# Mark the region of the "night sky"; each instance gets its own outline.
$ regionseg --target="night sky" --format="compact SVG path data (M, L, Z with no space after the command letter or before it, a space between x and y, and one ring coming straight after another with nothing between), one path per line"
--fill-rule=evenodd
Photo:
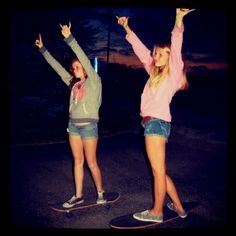
M22 127L29 126L29 131L35 127L35 122L44 123L40 118L50 120L52 118L65 124L68 117L67 111L68 101L68 91L58 76L45 61L34 44L37 37L41 33L44 45L67 69L70 61L74 56L70 49L65 43L61 34L59 24L67 24L71 22L72 26L71 31L90 59L98 58L98 71L104 80L103 70L108 64L120 65L117 73L113 73L103 85L103 101L102 120L106 123L104 114L115 105L114 118L121 114L129 116L129 112L139 117L139 100L146 76L141 64L134 54L131 46L125 39L125 31L117 22L116 16L130 16L129 25L151 51L153 46L157 42L169 41L175 20L175 7L158 6L133 4L110 6L103 5L87 6L53 4L49 6L42 1L40 5L31 5L13 6L8 8L6 17L7 21L5 25L7 34L3 40L5 45L2 49L6 55L5 66L9 96L7 107L9 111L9 127L14 135L14 129L18 129L17 122L25 122L19 131L22 135L15 139L21 139L24 132ZM214 94L205 106L203 113L212 102L216 110L219 101L224 117L226 111L227 79L226 72L228 68L228 57L231 52L231 44L232 40L229 33L230 19L228 8L222 7L196 7L196 10L187 15L184 19L185 31L182 51L184 60L189 73L216 71L212 74L190 76L192 88L196 90L194 94L190 89L191 98L181 98L192 102L199 106L197 91L201 86L202 103L208 97L207 92ZM126 91L122 88L124 81L129 84ZM126 79L120 71L130 75L130 80ZM135 76L140 76L143 80L135 80ZM21 113L25 116L17 117L17 113ZM129 93L133 88L135 84L135 90ZM223 98L219 99L219 92ZM124 110L118 109L122 106ZM223 88L223 93L219 90Z
M65 53L62 48L65 46L60 31L59 23L67 24L70 20L72 24L72 32L91 59L96 56L102 61L107 61L108 32L110 28L110 47L109 62L124 64L136 67L141 67L140 63L134 55L130 46L124 38L125 33L121 26L117 24L116 15L130 17L129 23L131 27L150 50L157 41L169 41L175 18L175 8L98 8L89 7L91 8L45 8L17 9L10 11L10 58L17 56L27 59L34 57L37 51L34 47L34 42L39 32L42 34L45 46L52 51L59 54ZM209 68L226 68L227 50L227 12L223 9L206 9L200 8L186 16L184 20L185 28L183 50L183 54L185 61L188 66L196 66L203 65Z

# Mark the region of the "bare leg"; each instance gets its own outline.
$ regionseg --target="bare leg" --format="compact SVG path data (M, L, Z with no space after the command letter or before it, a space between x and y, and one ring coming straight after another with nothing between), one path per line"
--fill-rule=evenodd
M83 194L83 185L84 169L83 164L84 166L84 159L83 148L83 144L80 136L70 135L69 136L69 140L73 156L74 160L74 170L75 188L75 193L76 197L81 197Z
M167 188L167 192L171 199L174 205L175 209L176 209L181 212L184 212L184 209L183 208L179 197L175 186L173 182L169 176L167 174L166 176Z
M154 205L152 209L150 210L151 214L156 215L163 215L163 205L166 194L167 185L166 181L166 177L165 156L165 150L166 142L165 138L160 137L156 136L146 136L145 139L146 149L149 160L151 165L154 178Z
M102 179L100 169L97 163L96 153L97 147L97 139L93 138L94 139L83 139L82 141L84 146L85 154L88 166L90 170L96 187L97 191L103 191L102 183Z

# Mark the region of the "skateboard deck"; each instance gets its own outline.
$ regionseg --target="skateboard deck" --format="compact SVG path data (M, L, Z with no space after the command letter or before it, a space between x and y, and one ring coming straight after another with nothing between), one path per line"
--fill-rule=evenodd
M156 227L161 224L169 222L177 218L179 218L179 216L176 212L171 210L166 206L164 206L163 211L164 218L162 223L152 222L151 222L136 220L133 216L134 213L131 213L126 215L120 216L115 218L110 221L110 226L111 228L122 229L140 229ZM187 213L191 212L194 209L201 204L199 203L201 202L197 201L187 202L182 203L183 207Z
M96 206L102 205L106 207L108 210L110 207L110 205L109 204L114 202L118 200L120 196L121 195L117 192L110 192L106 193L105 191L104 195L104 199L108 200L105 202L107 203L97 204L96 202L96 198L92 196L89 196L84 198L84 202L73 207L69 208L65 208L61 205L64 203L52 204L50 206L51 208L56 211L60 212L64 212L69 213L73 211Z

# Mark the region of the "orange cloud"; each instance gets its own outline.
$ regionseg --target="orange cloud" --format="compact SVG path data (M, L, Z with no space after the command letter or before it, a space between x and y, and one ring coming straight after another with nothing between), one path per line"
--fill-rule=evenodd
M109 62L111 63L126 64L124 65L129 66L135 68L140 68L142 67L142 63L139 60L135 55L125 56L127 55L122 55L118 53L111 53L109 56ZM107 55L103 55L105 54L99 56L99 58L100 60L105 61L107 60Z
M188 69L188 67L200 66L204 66L208 68L209 70L214 69L227 69L227 63L225 62L199 62L185 61L185 63Z
M128 55L122 55L118 53L113 53L115 52L109 54L109 62L112 63L124 64L127 66L129 66L135 68L141 68L143 67L142 64L136 56L134 55L126 56ZM209 70L214 69L227 69L227 63L225 62L194 62L187 60L185 62L187 69L188 67L199 66L206 66ZM107 59L107 55L105 54L101 54L103 55L99 55L99 60L101 60L105 62Z

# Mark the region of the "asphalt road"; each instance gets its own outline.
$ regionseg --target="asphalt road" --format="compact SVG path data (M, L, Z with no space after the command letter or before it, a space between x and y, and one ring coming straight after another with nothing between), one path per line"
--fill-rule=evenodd
M121 196L119 200L113 204L109 210L101 206L74 212L73 217L69 218L64 213L56 212L49 208L47 204L65 201L73 194L73 182L72 171L73 163L69 147L67 142L55 144L14 147L10 147L8 173L9 196L8 213L8 226L16 232L31 230L43 233L48 230L52 232L62 232L75 229L106 229L110 232L109 221L115 217L133 212L150 208L152 204L152 178L150 169L144 149L144 140L142 134L129 132L113 136L100 138L98 145L98 161L102 171L105 191L118 191ZM194 210L186 219L177 219L169 223L161 225L157 228L182 229L194 229L198 230L209 229L215 232L223 232L227 224L227 139L216 132L206 132L186 127L172 126L172 133L167 146L167 171L174 181L182 201L201 201L201 205ZM95 188L87 167L85 165L84 194L95 194Z

